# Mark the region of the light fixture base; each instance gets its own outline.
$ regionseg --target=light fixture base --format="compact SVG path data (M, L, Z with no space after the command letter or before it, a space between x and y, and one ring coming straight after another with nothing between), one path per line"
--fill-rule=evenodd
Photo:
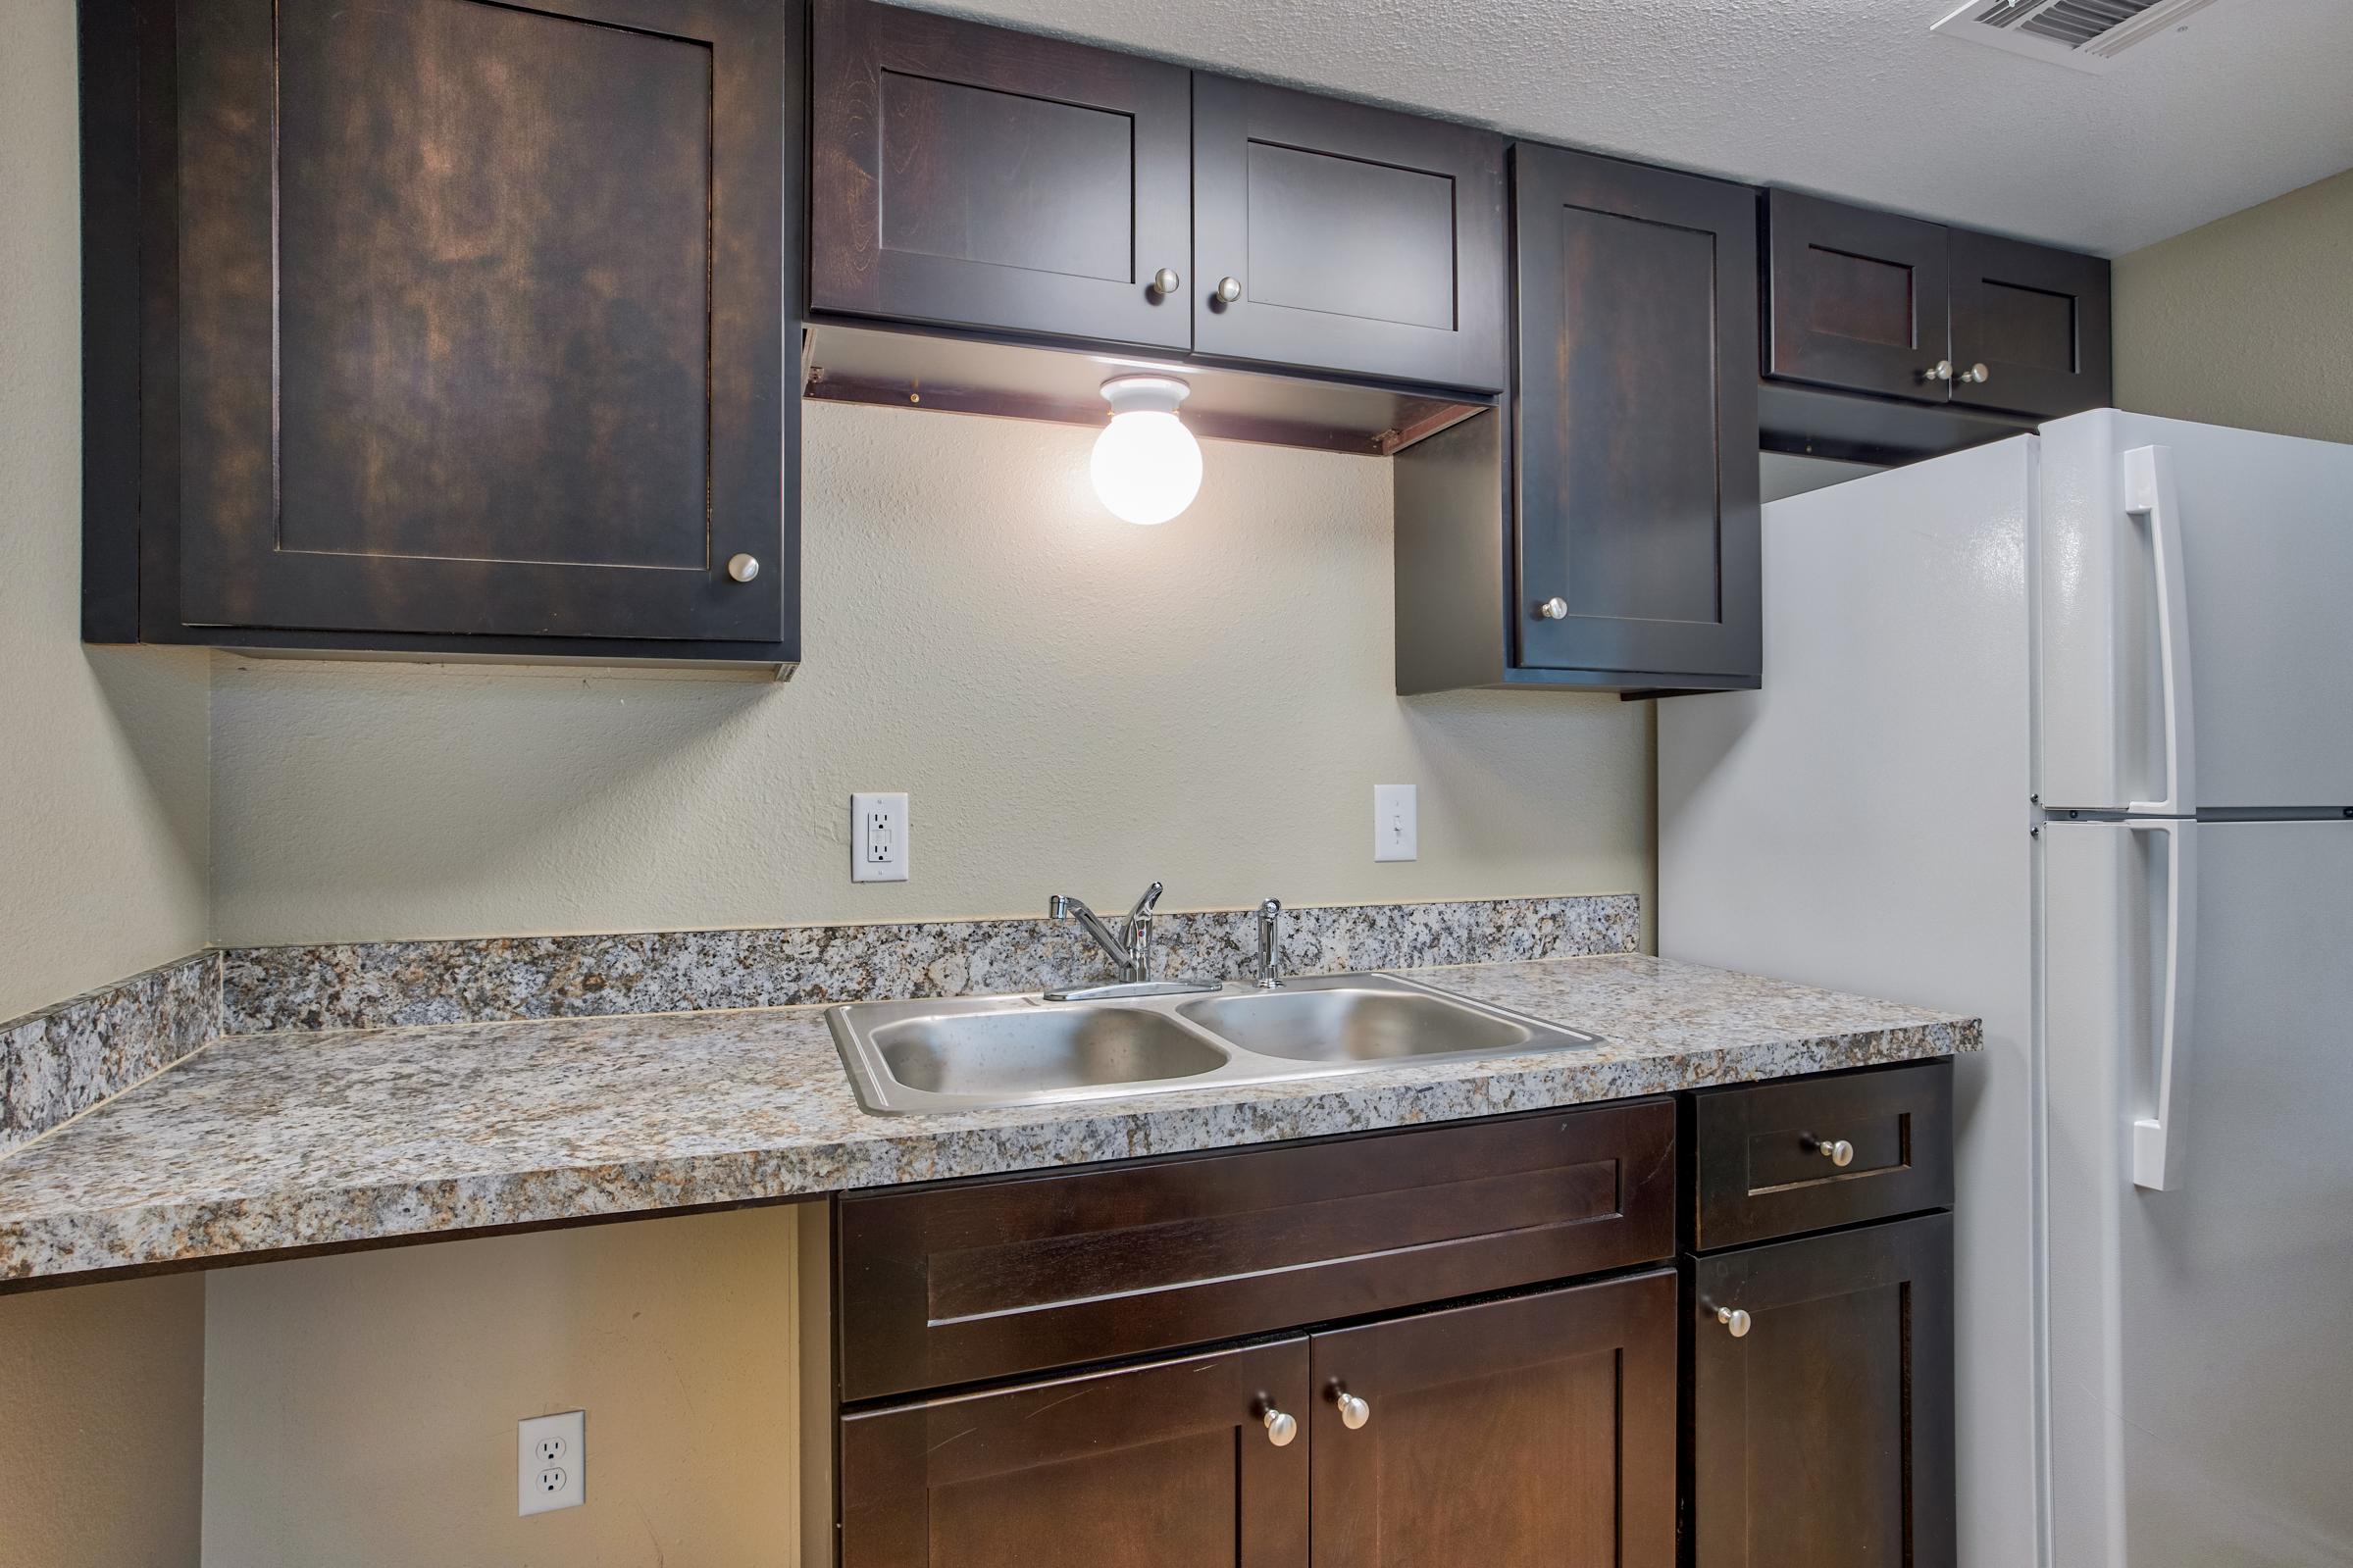
M1114 415L1132 412L1174 412L1190 394L1190 383L1180 378L1149 375L1130 375L1104 380L1100 389Z

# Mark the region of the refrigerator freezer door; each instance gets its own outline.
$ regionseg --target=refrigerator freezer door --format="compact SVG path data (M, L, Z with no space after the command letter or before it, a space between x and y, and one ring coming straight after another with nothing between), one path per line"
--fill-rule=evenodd
M2312 808L2353 804L2353 632L2348 632L2345 585L2353 582L2353 447L2102 410L2042 427L2037 543L2040 647L2037 792L2045 806L2187 814L2203 808Z
M2223 1568L2353 1563L2353 1486L2341 1431L2353 1395L2353 978L2342 949L2353 921L2353 821L2181 823L2157 833L2114 823L2055 824L2044 831L2047 1256L2054 1562L2119 1568ZM2186 999L2175 1041L2169 1147L2174 1180L2161 1192L2135 1183L2134 1137L2161 1099L2168 999ZM2168 902L2178 850L2196 867L2192 936L2173 957L2187 970L2183 992L2168 963Z
M1965 1568L2021 1568L2038 1561L2034 1282L2033 843L2028 835L2030 669L2025 557L2036 440L2024 436L1770 503L1763 510L1765 686L1760 691L1678 698L1659 706L1660 939L1662 954L1972 1013L1985 1019L1984 1049L1956 1063L1959 1547Z

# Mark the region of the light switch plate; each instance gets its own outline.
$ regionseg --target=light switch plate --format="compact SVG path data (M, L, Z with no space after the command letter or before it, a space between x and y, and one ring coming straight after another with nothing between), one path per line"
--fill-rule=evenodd
M1412 861L1417 859L1417 819L1416 786L1409 784L1375 784L1374 789L1374 861Z
M851 851L853 883L903 882L909 878L908 794L901 792L861 792L852 794Z
M572 1411L527 1419L518 1422L518 1512L520 1517L578 1506L585 1502L585 1410Z

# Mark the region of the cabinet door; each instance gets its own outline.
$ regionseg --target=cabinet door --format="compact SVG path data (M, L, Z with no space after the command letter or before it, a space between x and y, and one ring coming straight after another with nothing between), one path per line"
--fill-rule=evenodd
M1924 374L1949 354L1947 232L1942 226L1773 189L1765 197L1768 312L1764 371L1771 376L1882 395L1938 403L1947 401L1947 383Z
M1001 329L1184 348L1191 342L1190 291L1161 295L1151 284L1158 269L1184 270L1190 246L1190 73L1181 67L861 0L818 0L814 10L811 201L811 301L814 309L984 329Z
M1507 364L1505 142L1485 131L1265 85L1203 75L1195 76L1193 141L1195 346L1200 352L1236 359L1489 391L1502 389ZM1221 299L1218 285L1229 277L1240 291L1231 303Z
M844 1416L839 1433L843 1568L1306 1568L1309 1452L1306 1340L1296 1337L1270 1343ZM1294 1417L1294 1436L1278 1447L1263 1419L1269 1407Z
M1757 379L1748 370L1757 339L1754 195L1742 186L1584 154L1523 144L1514 150L1517 276L1516 647L1522 667L1612 673L1615 684L1755 685L1761 669Z
M2053 418L2111 402L2110 266L2107 260L1955 228L1950 234L1951 350L1958 374L1951 394L1955 402ZM1958 379L1981 365L1984 379Z
M188 625L430 633L784 640L796 591L787 437L798 416L783 380L799 72L797 11L758 0L546 0L530 8L473 0L353 7L315 0L210 0L179 9L180 595ZM760 563L748 583L726 569L738 553Z
M1691 1429L1693 1568L1774 1568L1793 1563L1835 1562L1879 1568L1950 1568L1956 1554L1951 1216L1937 1215L1756 1247L1693 1260ZM1737 1339L1715 1316L1719 1308L1748 1313L1748 1332Z
M1675 1551L1676 1277L1662 1271L1314 1336L1313 1548L1316 1568L1421 1568L1434 1564L1544 1564L1563 1568L1672 1568ZM1363 1400L1363 1424L1352 1430L1343 1420L1342 1398Z

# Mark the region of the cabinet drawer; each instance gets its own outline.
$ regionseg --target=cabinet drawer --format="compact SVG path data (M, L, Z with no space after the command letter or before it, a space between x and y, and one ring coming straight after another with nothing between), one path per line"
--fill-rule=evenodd
M839 1205L838 1314L843 1398L851 1401L1195 1344L1662 1259L1673 1251L1674 1106L1658 1099L1326 1140L844 1197Z
M1707 1250L1949 1206L1953 1196L1951 1062L1943 1060L1781 1083L1702 1090L1690 1096L1684 1148L1692 1169L1688 1245ZM1824 1150L1842 1141L1853 1146L1852 1158L1841 1168Z

